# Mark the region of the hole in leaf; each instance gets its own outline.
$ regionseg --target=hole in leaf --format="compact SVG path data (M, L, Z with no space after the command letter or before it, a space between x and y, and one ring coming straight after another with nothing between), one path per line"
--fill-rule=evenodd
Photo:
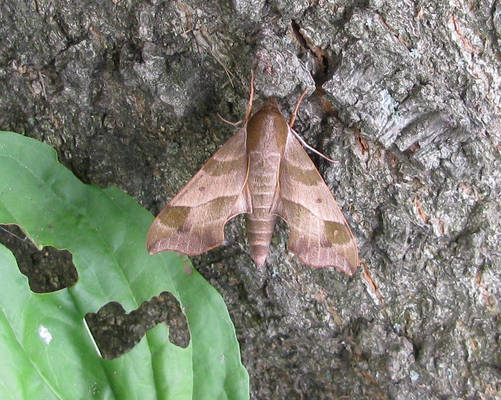
M173 343L185 349L189 345L190 335L186 318L177 299L169 292L165 292L161 294L167 309L167 319L166 321L169 328L169 340Z
M190 339L190 335L186 319L176 298L170 292L164 292L150 300L142 303L139 308L127 314L121 304L112 301L99 309L97 313L88 313L85 318L95 342L103 358L109 360L117 357L131 350L141 339L147 331L161 322L166 321L169 327L169 338L172 343L184 348L188 346Z
M16 259L20 270L23 274L27 276L30 288L34 293L48 293L57 291L65 288L70 287L76 283L78 276L76 269L73 263L71 253L66 250L59 250L51 246L47 246L40 250L34 245L17 225L0 225L0 241L12 252Z

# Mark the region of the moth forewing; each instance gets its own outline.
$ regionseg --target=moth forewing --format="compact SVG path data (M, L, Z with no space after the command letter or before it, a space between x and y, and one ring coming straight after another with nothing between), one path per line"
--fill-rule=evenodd
M304 263L313 267L334 267L350 275L355 271L359 263L357 246L352 233L343 215L332 194L315 166L301 145L290 131L281 163L279 183L280 187L279 198L275 212L286 221L290 229L288 246Z
M248 162L246 154L246 129L239 129L205 164L195 175L165 207L154 220L149 230L147 238L147 249L152 254L163 251L173 250L188 255L198 255L220 245L224 239L224 225L233 216L251 210L247 195L243 191L248 172Z

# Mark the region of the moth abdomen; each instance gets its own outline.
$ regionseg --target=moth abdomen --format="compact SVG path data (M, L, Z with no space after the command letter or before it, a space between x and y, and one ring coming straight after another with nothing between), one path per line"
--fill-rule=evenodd
M269 214L265 216L252 214L247 214L247 230L250 252L250 256L258 267L262 267L266 260L268 254L276 220L276 216Z

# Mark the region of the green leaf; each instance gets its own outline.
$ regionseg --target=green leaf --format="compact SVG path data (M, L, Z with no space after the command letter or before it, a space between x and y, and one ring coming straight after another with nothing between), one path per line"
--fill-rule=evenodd
M18 224L39 248L49 245L71 251L79 276L78 282L72 287L51 294L37 294L30 291L26 277L19 272L14 256L0 244L0 399L82 399L87 398L110 399L248 399L248 375L241 363L235 332L222 298L195 270L190 274L185 272L188 259L173 252L150 256L145 251L145 237L153 216L115 187L103 190L82 183L57 161L55 152L47 145L14 133L0 131L0 224ZM98 356L83 323L84 314L97 310L110 301L118 301L128 311L135 309L143 302L164 291L169 291L178 299L187 318L191 336L189 347L183 349L169 342L167 325L161 324L149 331L135 348L117 359L108 361Z

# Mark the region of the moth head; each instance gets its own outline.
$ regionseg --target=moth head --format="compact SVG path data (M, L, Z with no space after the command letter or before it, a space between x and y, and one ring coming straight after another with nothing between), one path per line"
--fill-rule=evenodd
M279 106L275 98L273 97L269 97L271 98L266 99L262 106L260 111L273 111L279 113L280 113Z

